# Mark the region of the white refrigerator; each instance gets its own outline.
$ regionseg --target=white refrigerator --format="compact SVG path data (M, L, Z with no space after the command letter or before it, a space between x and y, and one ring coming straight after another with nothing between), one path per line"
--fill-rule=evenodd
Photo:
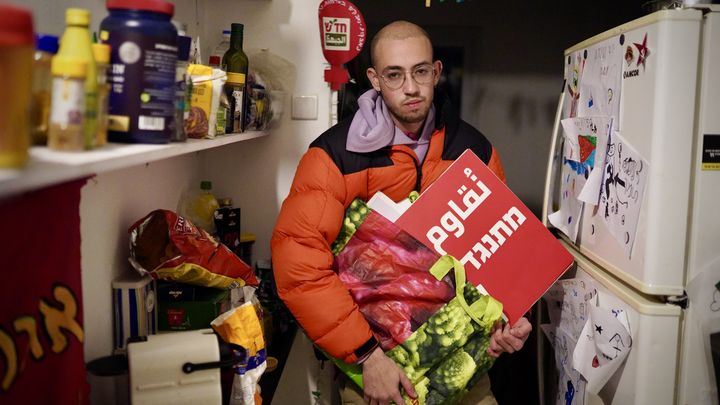
M564 51L565 79L552 138L544 198L543 222L556 233L576 259L576 266L564 277L572 280L550 290L543 301L545 316L538 317L547 338L539 339L540 363L539 377L542 397L545 403L666 404L717 404L719 399L712 353L720 349L711 343L720 329L715 313L720 314L720 206L720 5L706 5L658 11L595 36ZM624 312L623 324L631 339L612 347L624 353L617 367L592 393L577 366L577 341L592 340L582 323L597 327L589 315L588 307ZM584 304L569 295L578 281L589 292Z

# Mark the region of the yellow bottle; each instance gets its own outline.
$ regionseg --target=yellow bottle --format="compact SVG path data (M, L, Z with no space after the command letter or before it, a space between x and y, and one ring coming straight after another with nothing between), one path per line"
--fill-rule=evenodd
M91 44L92 44L89 28L90 18L90 11L78 8L70 8L66 10L66 29L61 39L58 56L77 59L85 63L87 67L87 76L85 82L85 104L86 102L85 114L84 145L85 149L91 149L95 144L95 140L97 133L97 111L98 107L97 96L98 83L96 64Z
M212 182L208 181L201 181L201 191L194 199L191 203L190 212L190 217L194 224L204 229L211 234L215 233L214 215L215 211L219 208L219 204L216 198L212 193Z
M53 77L52 90L52 99L48 133L48 147L53 150L68 151L82 151L84 147L84 126L85 94L84 87L87 71L85 63L77 59L55 56L52 60L52 73Z
M97 131L95 139L95 147L107 144L108 118L109 85L107 81L107 71L110 60L110 46L106 44L93 43L92 47L96 64L98 84L97 93Z

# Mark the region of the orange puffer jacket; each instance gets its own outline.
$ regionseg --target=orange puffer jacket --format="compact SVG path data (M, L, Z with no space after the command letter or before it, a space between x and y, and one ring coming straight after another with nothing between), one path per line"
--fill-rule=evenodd
M376 192L381 191L395 201L404 200L412 190L425 191L461 153L470 147L504 182L504 174L498 155L488 140L478 131L458 118L448 120L440 111L424 162L420 166L413 151L407 145L395 145L368 153L355 153L346 151L345 147L351 120L347 120L331 128L315 140L300 161L288 196L282 206L271 240L272 260L279 295L312 340L329 355L349 363L355 362L378 345L369 326L346 288L333 270L333 256L329 247L339 233L347 206L357 197L367 201Z

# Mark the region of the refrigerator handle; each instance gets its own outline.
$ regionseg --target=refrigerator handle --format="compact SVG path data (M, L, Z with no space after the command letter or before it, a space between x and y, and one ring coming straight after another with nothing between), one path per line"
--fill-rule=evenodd
M553 180L555 177L555 162L557 155L556 150L559 143L558 141L561 128L561 119L563 108L565 83L565 79L563 82L563 88L560 94L553 126L549 154L547 161L547 165L545 184L543 198L543 204L541 220L544 226L548 227L549 223L548 218L551 209L552 197L554 189L553 184Z

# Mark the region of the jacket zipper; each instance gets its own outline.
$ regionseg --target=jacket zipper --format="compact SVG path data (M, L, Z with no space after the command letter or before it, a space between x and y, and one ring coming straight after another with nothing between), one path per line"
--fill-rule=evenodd
M411 159L415 167L416 173L416 182L414 191L420 193L421 189L422 174L421 165L418 164L417 158L414 153L410 153L402 149L396 149L397 152L404 153L408 155Z

